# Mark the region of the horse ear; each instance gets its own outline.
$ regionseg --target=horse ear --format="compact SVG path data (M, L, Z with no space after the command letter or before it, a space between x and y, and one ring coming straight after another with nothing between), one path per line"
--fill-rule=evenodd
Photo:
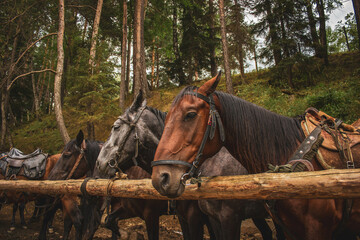
M84 135L81 129L77 135L76 140L76 144L80 149L82 142L83 144L84 139Z
M198 92L202 94L207 96L214 92L215 91L218 84L221 78L221 71L219 71L217 75L213 78L209 80L201 86L198 90Z
M136 110L141 106L143 99L143 95L142 90L140 90L133 102L131 106L130 105L130 109L135 111Z

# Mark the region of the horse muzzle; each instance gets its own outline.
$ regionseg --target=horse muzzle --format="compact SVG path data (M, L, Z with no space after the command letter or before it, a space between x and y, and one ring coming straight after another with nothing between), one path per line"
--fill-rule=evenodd
M152 178L152 183L154 187L161 195L166 196L170 198L175 198L179 196L183 193L185 189L185 185L184 184L183 185L181 180L185 172L184 168L170 168L167 166L157 166L157 167L153 169Z

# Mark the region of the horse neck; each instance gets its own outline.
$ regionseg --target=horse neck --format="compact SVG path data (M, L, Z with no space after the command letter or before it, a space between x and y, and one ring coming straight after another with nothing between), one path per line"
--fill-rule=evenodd
M223 108L222 118L223 118L226 137L225 146L234 157L251 173L256 173L263 172L268 170L268 164L278 165L286 163L289 158L303 139L302 131L300 129L299 120L282 116L274 113L238 98L240 100L233 100L233 105L225 104L236 107Z
M92 173L94 169L95 165L95 163L99 154L101 149L100 144L102 144L96 141L91 141L85 140L87 141L86 146L87 144L87 150L85 155L86 159L89 169L90 172Z
M148 107L149 109L154 115L156 117L153 123L154 124L147 125L149 129L148 129L153 135L153 137L149 137L146 142L142 143L145 146L139 148L139 156L141 159L141 166L146 172L151 173L152 170L151 163L154 159L155 151L157 147L163 131L165 123L166 113L154 108Z

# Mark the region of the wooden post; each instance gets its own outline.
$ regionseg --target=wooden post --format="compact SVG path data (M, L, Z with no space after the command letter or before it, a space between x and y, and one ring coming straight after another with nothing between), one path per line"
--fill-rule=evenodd
M360 169L353 169L349 170L343 169L341 170L329 170L309 172L287 173L266 173L250 175L234 176L204 177L200 188L196 184L187 186L183 195L176 199L282 199L295 198L299 199L322 198L360 198ZM154 199L168 199L159 194L153 187L150 179L134 180L122 180L96 179L88 181L86 188L89 195L105 196L109 195L115 197ZM48 180L44 181L28 180L0 180L0 190L13 190L51 195L66 194L81 195L80 187L84 180L60 180L52 181Z

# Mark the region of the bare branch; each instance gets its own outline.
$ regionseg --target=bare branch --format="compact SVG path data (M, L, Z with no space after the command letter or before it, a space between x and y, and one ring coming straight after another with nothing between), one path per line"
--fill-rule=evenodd
M56 35L58 34L56 33L50 33L46 35L45 35L29 45L26 49L20 56L14 64L15 65L19 64L18 63L28 50L36 44L36 43L49 36Z
M34 3L27 8L21 13L14 17L12 19L5 23L6 24L8 24L12 22L19 17L23 15L37 3L36 1L35 3Z
M7 91L9 91L13 84L16 80L22 77L24 77L28 75L36 73L40 73L48 71L55 73L56 73L56 71L52 69L45 69L41 70L33 71L23 74L22 74L14 78L7 88Z
M87 8L85 7L90 8L95 11L96 11L96 8L93 7L89 5L67 5L68 7L81 8Z

